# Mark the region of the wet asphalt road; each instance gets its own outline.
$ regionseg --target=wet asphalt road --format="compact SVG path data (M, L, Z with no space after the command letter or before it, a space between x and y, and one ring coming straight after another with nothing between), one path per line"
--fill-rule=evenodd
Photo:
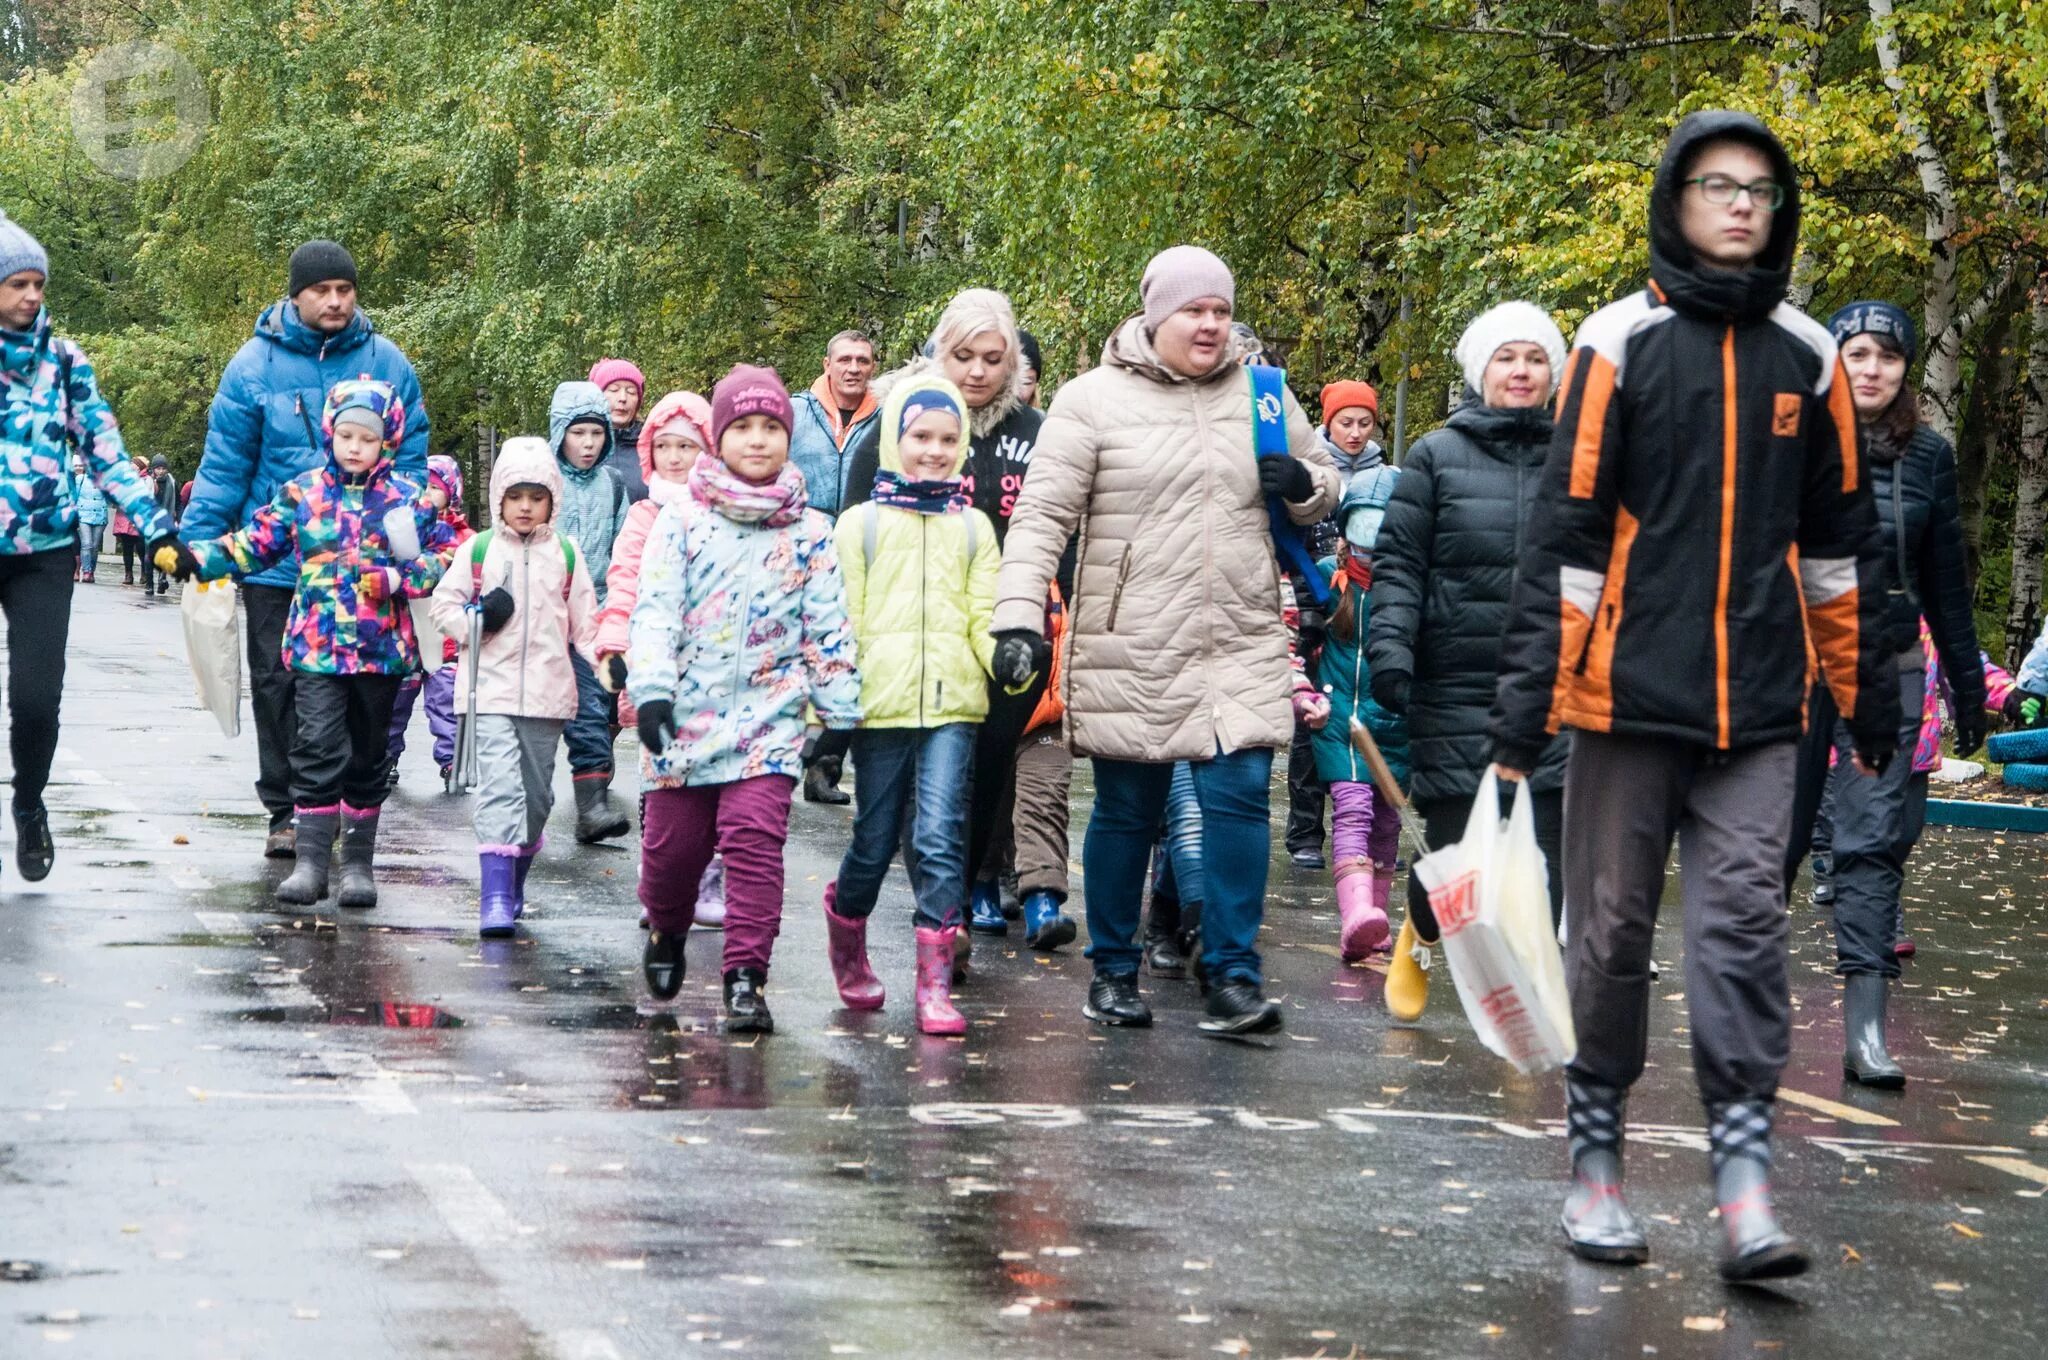
M175 608L105 584L82 589L74 617L63 745L49 798L61 854L44 884L0 876L0 1355L650 1357L729 1351L768 1356L1863 1356L2039 1356L2048 1301L2039 1258L2048 1238L2048 1011L2041 971L2048 841L1932 831L1910 881L1909 925L1922 946L1895 1004L1894 1048L1913 1080L1902 1096L1845 1089L1827 923L1802 902L1795 912L1795 1056L1780 1113L1779 1203L1819 1268L1778 1291L1731 1292L1718 1284L1700 1112L1692 1095L1676 930L1664 930L1651 1068L1633 1103L1632 1198L1652 1230L1653 1263L1624 1271L1574 1262L1554 1228L1565 1176L1558 1081L1520 1079L1476 1044L1443 974L1421 1025L1390 1024L1376 971L1339 964L1327 882L1277 867L1264 947L1289 1028L1267 1047L1198 1038L1193 984L1148 981L1157 1030L1097 1032L1079 1015L1087 963L981 944L962 1003L973 1025L964 1042L922 1039L910 1016L910 905L898 872L877 915L875 959L892 999L879 1016L840 1011L828 978L817 898L843 844L848 812L798 805L789 853L789 908L770 988L779 1034L729 1042L718 1027L716 934L692 938L692 981L677 1003L650 1005L638 977L631 850L574 846L566 782L520 939L481 945L474 937L475 862L464 802L441 796L420 720L386 824L382 906L363 914L274 911L253 790L253 736L226 741L191 700Z

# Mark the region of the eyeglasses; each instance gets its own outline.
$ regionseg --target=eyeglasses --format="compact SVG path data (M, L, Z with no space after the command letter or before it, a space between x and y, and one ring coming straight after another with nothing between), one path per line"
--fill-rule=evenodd
M1708 203L1725 206L1734 204L1739 195L1747 194L1755 206L1774 211L1783 204L1784 188L1770 179L1743 184L1728 176L1714 174L1687 179L1684 183L1698 186L1702 196Z

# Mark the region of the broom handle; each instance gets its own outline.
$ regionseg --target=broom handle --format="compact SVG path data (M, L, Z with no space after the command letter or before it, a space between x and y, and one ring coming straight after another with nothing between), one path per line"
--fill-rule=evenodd
M1368 729L1353 715L1349 720L1349 736L1354 749L1366 763L1382 799L1401 815L1403 837L1413 858L1420 858L1430 852L1407 798Z

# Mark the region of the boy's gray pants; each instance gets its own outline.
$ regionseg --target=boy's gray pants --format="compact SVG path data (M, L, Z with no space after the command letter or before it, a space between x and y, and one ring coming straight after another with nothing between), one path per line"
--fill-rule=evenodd
M1646 1058L1652 936L1674 835L1680 849L1685 981L1693 1061L1700 1094L1706 1103L1773 1098L1789 1049L1788 918L1782 878L1795 778L1796 743L1787 741L1725 754L1685 741L1574 731L1566 781L1563 837L1567 919L1566 976L1579 1048L1568 1075L1626 1091L1640 1075Z
M556 753L566 723L562 720L485 714L475 717L480 784L474 810L474 828L480 851L510 854L531 853L538 844L553 804L553 773Z

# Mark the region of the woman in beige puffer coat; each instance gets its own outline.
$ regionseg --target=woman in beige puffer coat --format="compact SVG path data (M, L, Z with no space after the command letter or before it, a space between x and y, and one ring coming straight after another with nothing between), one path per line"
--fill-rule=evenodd
M1278 1005L1263 1000L1255 939L1262 917L1270 843L1268 787L1273 752L1292 737L1291 671L1266 497L1278 494L1295 523L1309 525L1330 513L1340 497L1339 479L1292 394L1284 399L1290 458L1256 459L1251 390L1230 330L1235 283L1221 259L1186 245L1156 256L1140 284L1145 310L1120 325L1105 346L1102 366L1062 387L1048 414L1006 539L994 618L998 678L1014 685L1040 668L1045 590L1070 535L1080 533L1080 556L1062 677L1071 746L1094 760L1097 793L1083 854L1094 977L1085 1014L1100 1023L1145 1025L1151 1015L1135 989L1142 882L1175 761L1191 761L1204 814L1204 973L1211 987L1205 1031L1246 1034L1279 1027Z

